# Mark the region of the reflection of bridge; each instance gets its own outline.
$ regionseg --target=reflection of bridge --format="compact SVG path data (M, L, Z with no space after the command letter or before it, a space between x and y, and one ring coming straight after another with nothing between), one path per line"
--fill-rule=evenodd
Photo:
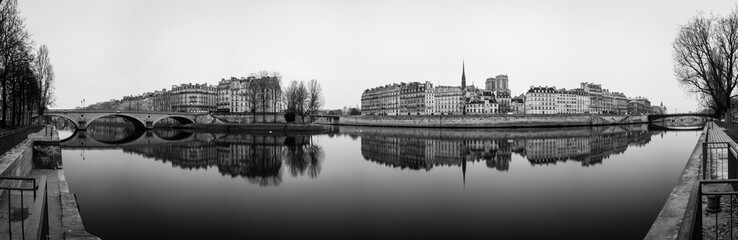
M648 120L650 124L648 129L659 130L692 130L701 129L707 121L708 119L717 117L715 115L709 114L683 113L685 114L657 114L648 116Z
M164 138L156 134L152 131L137 131L133 134L123 139L112 141L103 141L95 139L87 134L86 130L78 130L71 136L61 141L60 144L63 148L105 149L126 147L145 146L191 141L194 140L194 134L189 132L182 132L172 137Z
M648 115L648 122L651 123L655 122L655 121L667 118L686 117L692 117L713 118L718 118L714 115L712 114L708 114L688 113L684 113L680 114L658 114Z
M94 110L48 110L43 114L46 116L52 116L61 117L69 120L75 124L77 129L87 129L88 125L97 119L110 116L120 117L132 122L137 129L152 129L157 122L163 119L170 118L175 120L180 123L185 124L194 123L197 115L202 115L202 113L170 112L131 111Z

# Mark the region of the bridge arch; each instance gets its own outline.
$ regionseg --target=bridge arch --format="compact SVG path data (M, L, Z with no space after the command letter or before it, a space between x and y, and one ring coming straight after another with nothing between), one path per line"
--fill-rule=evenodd
M92 123L96 120L100 118L113 116L116 117L120 117L127 120L132 123L136 128L137 129L144 129L146 128L146 124L140 119L134 116L128 114L122 113L112 113L110 114L102 114L89 118L90 119L86 121L87 126L88 125Z
M160 117L156 118L153 118L151 126L153 127L155 125L159 122L164 119L173 119L181 124L193 124L194 122L194 120L188 117L180 115L168 115Z
M69 121L70 122L75 125L75 129L80 129L80 126L79 126L77 121L74 119L68 116L61 114L48 113L43 115L44 116L55 117L59 117ZM40 116L35 116L32 118L37 118Z

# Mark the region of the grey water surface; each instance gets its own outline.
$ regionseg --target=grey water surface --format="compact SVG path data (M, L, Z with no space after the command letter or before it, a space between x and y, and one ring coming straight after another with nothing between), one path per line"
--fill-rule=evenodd
M240 133L194 132L166 129L141 132L129 127L96 125L83 132L61 131L64 169L71 191L76 193L86 230L104 239L280 239L293 238L350 239L359 237L381 239L408 238L412 239L481 237L496 239L641 239L647 232L681 173L699 137L700 131L649 131L647 125L543 129L431 129L335 127L328 134Z

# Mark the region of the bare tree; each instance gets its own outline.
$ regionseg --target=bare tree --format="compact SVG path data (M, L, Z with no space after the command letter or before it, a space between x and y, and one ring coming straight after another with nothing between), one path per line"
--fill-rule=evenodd
M307 91L308 89L308 95L306 103L307 114L310 115L310 120L312 123L312 116L323 106L324 102L322 93L322 89L318 81L314 79L308 81Z
M700 95L703 103L707 103L714 110L717 115L722 116L728 121L732 120L730 113L730 100L738 95L732 95L738 83L738 57L736 53L738 49L738 9L734 9L727 17L706 17L701 14L696 16L685 25L682 25L673 45L674 55L674 72L680 84L693 93Z
M307 89L303 81L300 81L297 87L295 94L296 99L295 103L297 106L297 112L300 114L301 118L303 124L304 122L304 117L306 113L307 107L307 101L309 94Z
M42 116L44 111L46 110L48 106L53 106L54 101L53 88L54 90L53 83L55 75L48 54L48 49L46 45L41 45L38 50L37 55L35 61L35 71L37 75L38 81L38 85L40 89L40 95L37 101L37 115Z
M287 107L286 111L290 114L299 114L304 123L304 115L306 112L306 101L308 97L308 91L305 86L304 82L300 81L300 82L293 80L290 84L286 89L284 94L285 96L284 100Z
M252 112L253 118L252 120L254 124L256 121L256 115L257 105L259 101L258 97L261 90L259 78L249 78L248 84L245 92L244 95L249 105L248 107L249 107L248 111Z
M2 88L2 124L7 124L7 117L10 112L8 106L8 102L9 98L8 93L8 83L13 74L13 70L22 69L18 66L22 65L25 48L29 43L28 38L28 34L25 28L24 20L19 16L19 12L17 8L17 0L0 1L0 88Z

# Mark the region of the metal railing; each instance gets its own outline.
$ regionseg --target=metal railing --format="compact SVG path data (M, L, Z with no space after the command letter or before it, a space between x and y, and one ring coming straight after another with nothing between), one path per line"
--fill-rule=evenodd
M691 235L686 239L696 239L711 238L710 234L714 234L714 239L720 239L726 237L722 235L729 235L729 239L733 239L733 231L734 225L733 215L735 215L734 209L737 210L738 206L734 207L738 192L738 162L736 154L736 150L727 135L710 136L714 126L714 122L707 122L704 141L702 144L701 180L698 181L692 193L695 199L689 201L692 206L687 208L694 212L691 218ZM730 206L727 212L722 213L721 200L725 196L729 196L728 201ZM708 214L714 214L714 222L710 222L712 217ZM703 206L703 200L706 200L706 206ZM703 232L703 228L707 228L708 232ZM715 231L709 231L713 226ZM723 134L714 132L711 134Z
M27 139L28 135L32 133L37 132L45 127L42 125L32 125L34 126L29 126L18 129L16 129L9 131L0 133L0 156L20 143Z
M702 180L715 179L730 179L736 177L728 166L731 165L729 161L731 156L733 155L731 151L731 146L729 142L703 142L702 173Z
M33 194L34 203L37 199L37 191L39 188L37 182L35 178L17 177L0 177L0 181L2 179L4 184L6 181L17 181L32 182L32 187L13 187L12 184L6 184L0 185L0 190L6 190L8 205L8 229L9 239L12 239L13 232L12 229L12 196L11 191L19 191L20 195L21 233L22 239L26 239L25 225L24 212L25 207L24 204L24 192L31 191Z
M725 239L725 236L720 236L722 235L729 234L728 239L734 239L733 233L734 223L734 218L736 207L734 207L738 192L734 190L736 188L730 187L730 191L722 191L718 190L705 192L704 185L724 185L733 186L738 184L738 179L726 179L724 180L703 180L699 181L698 194L698 199L701 199L697 203L695 220L694 223L692 239L704 239L705 237L703 231L703 210L701 204L701 200L703 196L716 198L720 199L724 196L729 196L728 202L730 206L729 211L723 214L723 216L728 215L727 224L721 224L720 213L718 212L714 212L715 218L714 226L715 228L713 232L714 236L714 239ZM718 207L718 211L721 206L711 206L709 201L706 211L710 212L710 207ZM714 189L717 189L721 186L718 186Z

